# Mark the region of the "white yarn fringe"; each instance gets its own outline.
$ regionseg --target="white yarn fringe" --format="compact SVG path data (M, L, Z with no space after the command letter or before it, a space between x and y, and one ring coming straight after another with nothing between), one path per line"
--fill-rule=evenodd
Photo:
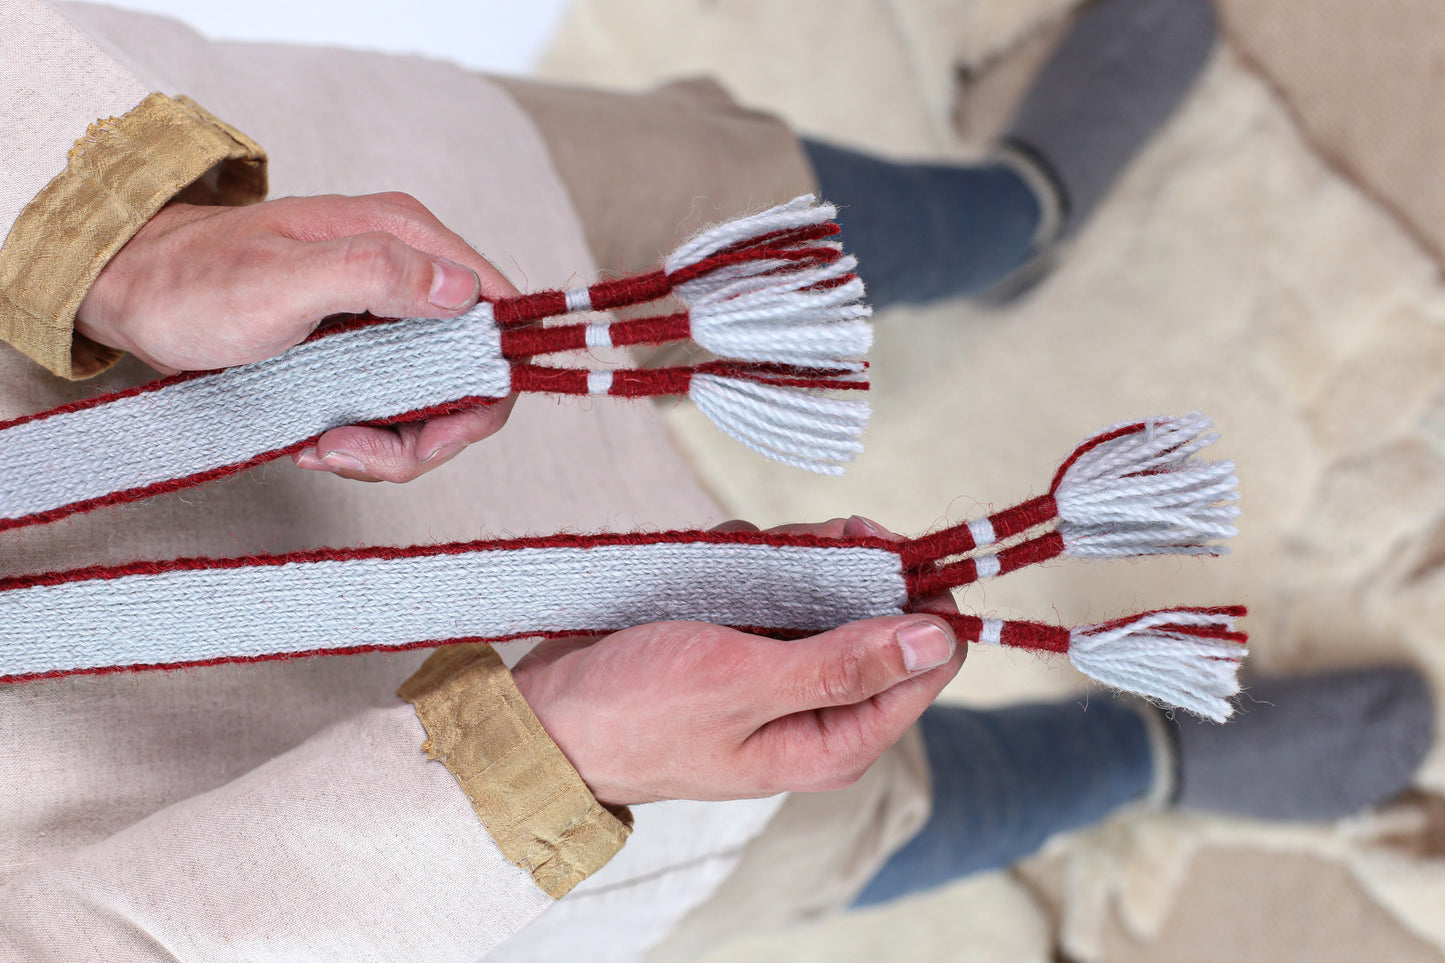
M872 345L871 308L863 302L864 285L857 277L836 286L815 287L843 279L857 268L856 258L844 257L822 266L781 259L762 259L724 266L678 286L675 293L688 306L693 340L718 356L740 360L822 368L835 367L841 360L863 358ZM763 212L709 229L686 242L664 264L668 274L696 263L725 248L783 230L824 224L836 215L836 208L806 195ZM812 241L799 246L840 250L833 241Z
M685 242L664 261L664 271L669 274L699 262L723 249L738 243L779 231L824 224L836 217L837 207L827 203L819 204L813 195L801 195L789 201L754 215L740 218L703 230Z
M1217 541L1234 537L1239 508L1231 503L1238 498L1234 465L1231 461L1209 462L1195 460L1192 456L1215 441L1211 421L1197 412L1183 417L1150 419L1145 429L1098 445L1084 453L1068 470L1054 494L1060 516L1060 531L1070 555L1086 557L1123 557L1154 554L1222 554L1228 550Z
M1068 657L1079 670L1102 684L1176 707L1222 723L1234 712L1230 698L1241 691L1237 675L1240 661L1248 652L1239 642L1191 634L1180 627L1233 628L1234 618L1231 614L1185 611L1154 612L1115 627L1089 626L1073 629Z
M725 268L679 286L677 293L688 306L693 340L719 357L820 368L836 367L841 360L863 358L872 346L871 307L863 303L864 285L857 277L834 287L814 288L819 283L841 278L856 268L856 258L846 256L831 264L798 270L789 261L763 261Z
M732 360L861 373L861 360L872 346L871 307L863 302L864 284L856 277L840 282L857 268L856 258L846 256L822 265L768 257L726 265L677 286L674 293L687 305L692 340L715 355ZM809 388L772 385L714 375L696 375L688 393L699 409L724 432L761 454L789 465L836 476L861 450L859 439L870 412L866 402L831 398ZM664 270L671 275L727 248L783 231L825 224L836 216L837 208L805 194L774 208L708 229L688 240L664 262ZM840 250L833 241L800 242L797 246Z
M868 420L869 408L866 402L822 396L809 389L765 384L715 375L699 374L692 377L689 396L701 412L725 433L762 455L796 467L824 474L840 475L862 448L859 438Z

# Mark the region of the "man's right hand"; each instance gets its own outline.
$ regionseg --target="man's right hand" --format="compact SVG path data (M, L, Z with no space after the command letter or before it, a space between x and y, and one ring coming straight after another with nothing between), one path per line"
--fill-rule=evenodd
M705 623L671 622L640 626L597 639L572 639L544 643L517 664L513 677L541 723L601 803L632 804L667 799L717 800L765 796L784 791L825 791L849 786L910 727L960 669L966 654L944 619L920 613L856 622L803 640L779 641ZM857 518L787 529L827 535L888 533ZM935 612L954 612L951 599L943 595L926 604Z

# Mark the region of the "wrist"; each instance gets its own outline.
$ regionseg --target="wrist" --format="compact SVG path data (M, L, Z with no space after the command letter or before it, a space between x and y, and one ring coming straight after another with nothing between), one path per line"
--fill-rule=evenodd
M165 241L181 226L215 214L225 208L172 201L158 211L113 255L94 280L77 310L74 321L75 331L100 345L136 354L143 354L134 332L126 322L131 288L138 278L154 273L157 264L173 258L183 256L184 252L168 250Z
M641 797L604 779L588 761L562 721L559 703L563 698L556 680L557 672L563 671L554 661L525 658L512 669L513 683L540 726L597 801L611 810L655 800Z

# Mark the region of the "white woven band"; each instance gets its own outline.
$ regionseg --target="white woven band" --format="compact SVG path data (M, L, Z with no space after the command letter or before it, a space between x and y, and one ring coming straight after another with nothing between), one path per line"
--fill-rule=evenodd
M87 408L6 428L0 468L0 518L17 518L247 461L258 454L287 448L337 426L390 418L468 397L505 397L511 390L510 364L501 356L499 330L486 303L452 320L413 319L369 326L308 341L270 360L227 370Z
M815 633L850 621L900 613L908 597L898 554L889 550L686 542L477 550L455 554L321 561L173 571L0 590L0 677L137 665L164 665L296 654L323 650L389 647L459 638L507 638L541 633L604 631L675 619Z

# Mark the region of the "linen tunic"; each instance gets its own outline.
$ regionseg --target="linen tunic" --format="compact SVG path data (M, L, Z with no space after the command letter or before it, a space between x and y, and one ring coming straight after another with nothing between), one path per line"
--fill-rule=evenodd
M601 807L532 717L504 668L484 649L445 650L412 680L426 653L375 654L41 681L0 689L0 954L42 959L553 959L565 951L593 960L637 958L662 942L690 912L698 935L729 928L748 903L746 891L723 913L704 904L742 865L779 869L764 833L785 797L723 804L667 803L637 808L634 840L613 863L633 816ZM277 45L212 43L173 21L97 7L20 0L0 6L0 113L6 133L0 174L0 335L18 350L0 349L0 419L147 381L154 372L73 334L73 314L105 262L162 205L178 195L236 205L282 194L408 190L526 290L563 285L594 272L584 228L537 125L501 85L458 68L421 59ZM600 400L581 406L524 398L503 433L409 486L363 485L279 463L196 490L7 534L0 542L0 575L182 555L224 555L608 528L693 526L720 518L647 407ZM912 745L792 829L794 876L830 880L782 907L842 903L924 819L926 777ZM486 773L433 759L422 747L483 744ZM825 851L815 834L849 826ZM442 718L460 714L471 724L449 728Z

